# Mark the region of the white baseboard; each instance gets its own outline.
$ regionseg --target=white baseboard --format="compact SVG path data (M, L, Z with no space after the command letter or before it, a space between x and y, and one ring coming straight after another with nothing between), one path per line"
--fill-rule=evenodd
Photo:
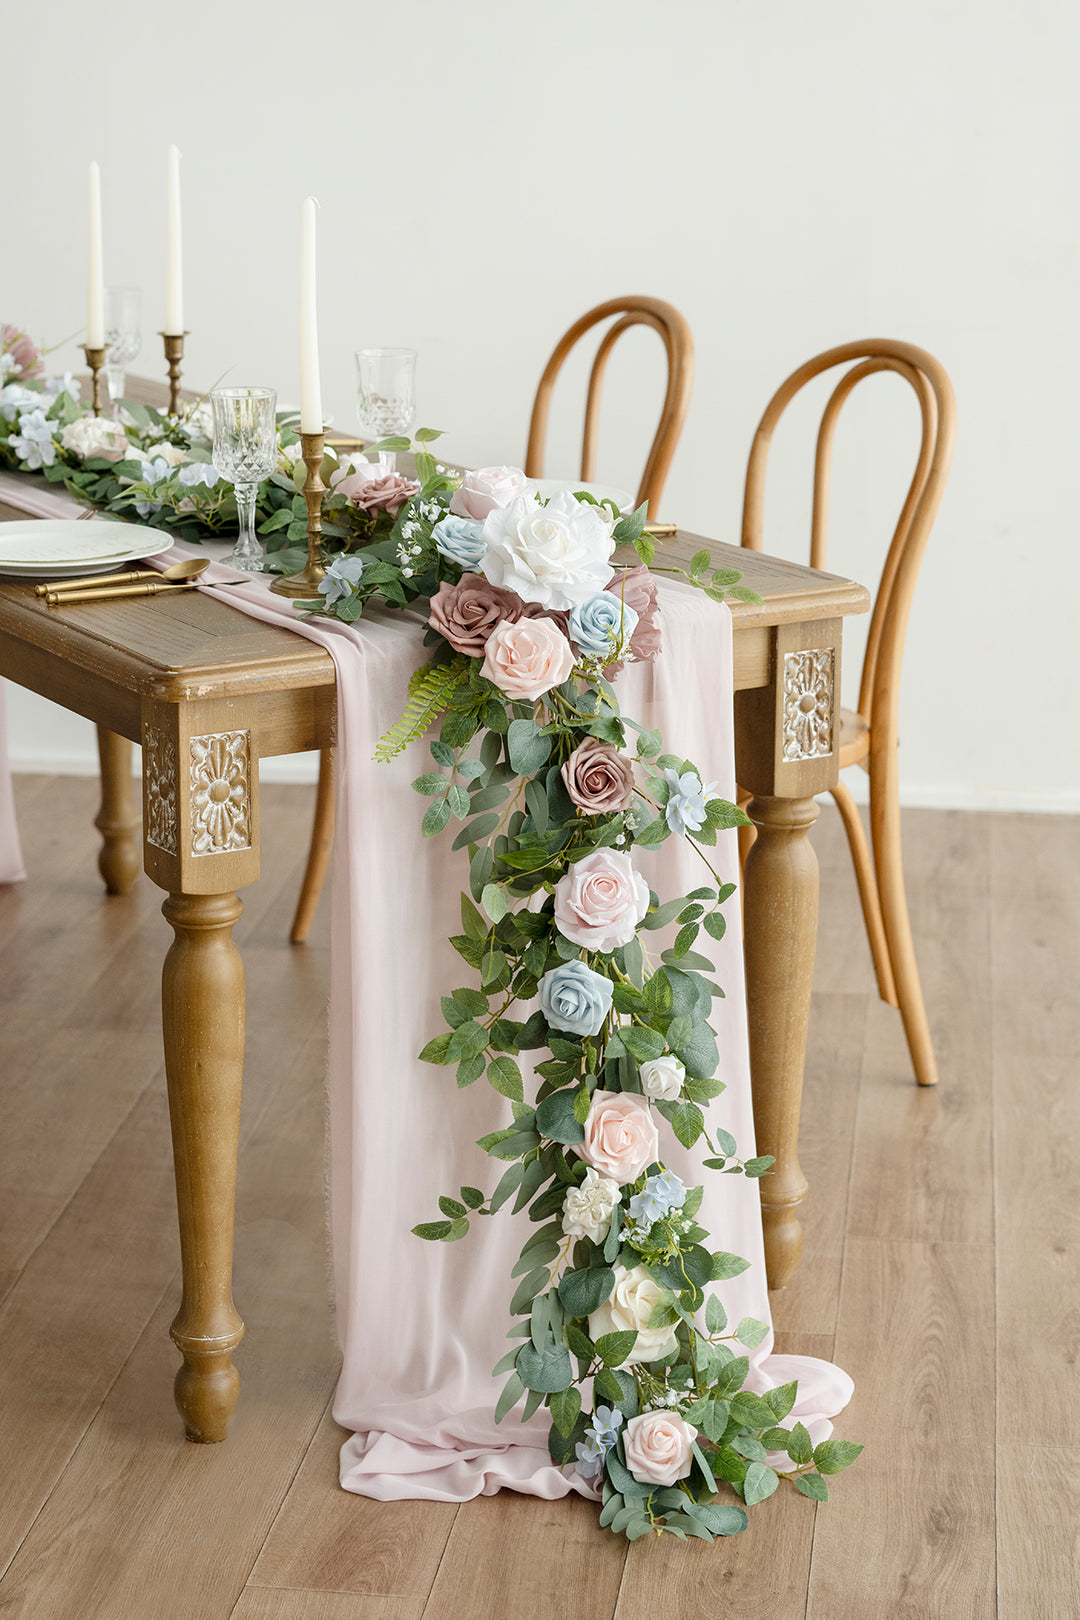
M1080 792L1039 793L1008 789L990 790L951 784L932 786L909 784L901 787L901 802L904 807L1051 814L1080 814ZM55 753L22 749L12 750L11 767L14 772L56 775L95 776L99 773L96 755L80 753ZM309 753L268 758L260 762L260 780L269 783L301 784L315 782L317 778L317 754ZM849 771L844 779L857 803L867 803L869 782L861 771Z

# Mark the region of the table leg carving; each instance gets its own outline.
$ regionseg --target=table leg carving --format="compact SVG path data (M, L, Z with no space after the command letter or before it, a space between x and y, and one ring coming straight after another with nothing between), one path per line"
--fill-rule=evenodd
M235 893L200 895L171 893L161 907L176 936L165 958L162 994L164 1036L182 1257L183 1296L170 1333L184 1359L175 1381L175 1396L189 1439L204 1442L223 1440L238 1397L240 1380L230 1356L245 1332L231 1293L234 1211L245 1026L244 963L230 933L243 908Z
M760 1184L767 1274L770 1288L782 1288L791 1278L801 1259L803 1236L797 1213L808 1187L798 1161L798 1133L818 908L818 867L808 834L819 812L813 798L783 798L755 795L746 807L757 833L746 857L744 916L748 1021L757 1152L774 1155L777 1163Z
M98 866L109 895L124 895L130 892L141 868L141 859L135 836L137 825L132 777L132 743L127 739L98 725L97 734L101 776L101 806L94 823L102 835L103 842L98 857Z

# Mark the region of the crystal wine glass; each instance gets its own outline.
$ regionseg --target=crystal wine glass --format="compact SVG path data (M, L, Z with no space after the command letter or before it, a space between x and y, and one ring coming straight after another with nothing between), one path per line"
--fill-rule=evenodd
M356 351L358 420L363 438L375 440L409 433L415 420L415 373L416 351L403 348L372 348ZM393 452L379 451L379 465L385 471L396 471L396 458Z
M120 409L119 402L124 393L126 368L139 354L141 347L140 314L140 290L133 287L114 286L104 288L105 330L105 355L104 366L114 419L119 419Z
M213 463L219 474L233 482L240 525L239 539L235 550L222 559L225 564L252 572L265 569L265 547L255 538L254 519L258 483L275 471L278 458L276 411L276 391L269 388L242 387L213 390L210 396L213 416Z

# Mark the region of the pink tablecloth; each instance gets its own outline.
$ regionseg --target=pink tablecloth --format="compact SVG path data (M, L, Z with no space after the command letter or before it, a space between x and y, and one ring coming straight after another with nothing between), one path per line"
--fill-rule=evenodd
M409 673L425 659L418 616L377 612L354 626L301 619L257 577L228 591L229 602L259 619L286 624L332 652L338 680L337 825L333 878L330 1045L331 1207L337 1316L344 1361L333 1413L351 1433L340 1454L344 1488L381 1499L412 1498L459 1501L507 1487L547 1498L592 1488L551 1465L546 1449L547 1419L542 1412L522 1426L515 1413L496 1427L492 1414L500 1385L489 1369L506 1351L511 1269L530 1225L525 1215L477 1221L467 1239L452 1245L424 1244L409 1228L436 1215L436 1197L464 1183L489 1188L504 1167L480 1153L474 1139L508 1122L510 1106L481 1083L459 1092L449 1071L419 1063L415 1054L440 1028L439 997L471 978L446 938L459 930L459 891L466 886L466 859L449 851L449 836L423 841L418 834L422 803L408 784L430 764L423 741L390 766L371 763L375 742L402 712ZM733 796L731 619L701 594L666 583L662 588L665 651L655 665L630 665L618 681L623 707ZM686 1152L663 1126L663 1157L686 1183L706 1185L701 1217L715 1245L747 1257L750 1269L717 1289L732 1322L748 1315L770 1322L757 1183L700 1169L704 1147ZM710 1121L734 1133L744 1157L754 1153L738 905L729 902L726 939L712 948L727 998L714 1006L725 1093L709 1110ZM847 1374L814 1358L773 1356L771 1331L751 1359L753 1388L800 1379L799 1416L816 1441L827 1436L853 1389ZM638 852L642 870L663 899L698 886L708 875L689 844L673 838L655 852ZM714 862L725 881L737 878L736 837L722 834ZM243 577L214 564L208 585ZM191 552L179 548L154 560L161 567Z

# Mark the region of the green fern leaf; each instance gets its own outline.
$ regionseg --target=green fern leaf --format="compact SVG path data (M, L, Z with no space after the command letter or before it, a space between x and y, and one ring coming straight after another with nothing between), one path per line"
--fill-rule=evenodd
M411 676L408 684L409 700L401 718L379 741L373 759L381 763L391 762L412 741L423 735L437 718L450 706L451 696L459 681L465 662L459 655L449 663L421 668Z

